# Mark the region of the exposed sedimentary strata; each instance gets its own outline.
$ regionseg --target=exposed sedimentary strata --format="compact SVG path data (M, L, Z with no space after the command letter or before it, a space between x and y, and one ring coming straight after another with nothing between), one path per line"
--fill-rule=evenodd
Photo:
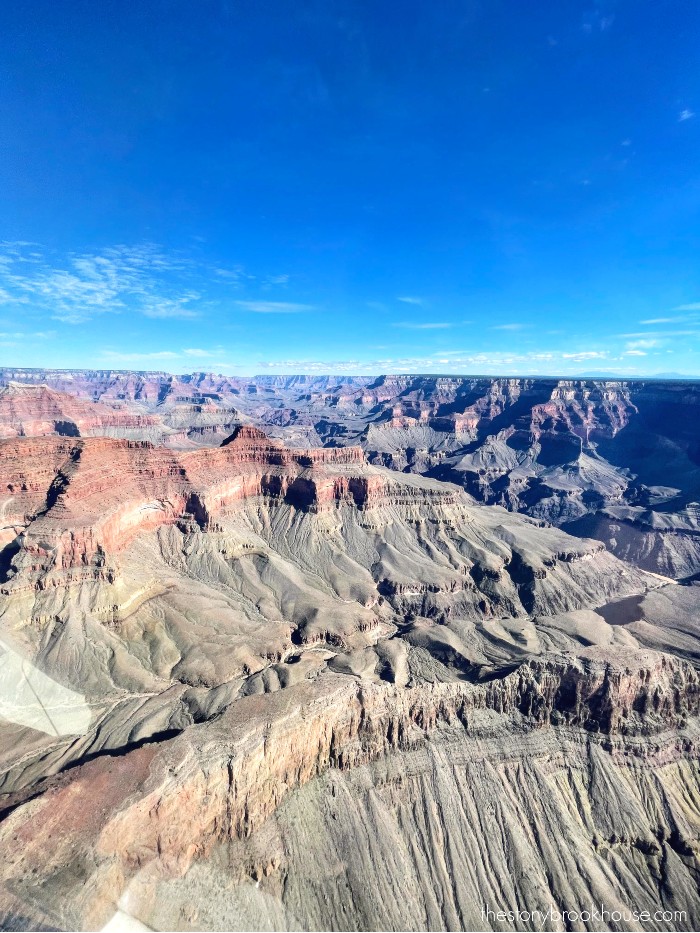
M34 600L33 614L51 619L52 609L38 606L53 597L36 595L67 584L94 581L120 588L120 556L137 536L174 526L176 538L160 536L159 550L176 573L202 563L201 580L213 574L244 600L253 598L258 612L289 618L304 639L345 639L350 632L374 629L399 617L415 628L413 617L477 619L496 615L559 611L602 602L645 586L641 575L615 561L598 543L576 541L555 530L545 532L526 519L506 519L505 512L474 509L460 490L417 477L403 477L365 465L360 449L287 450L244 427L228 445L214 451L177 453L134 442L81 439L68 451L63 441L46 440L57 474L42 473L47 504L39 506L37 483L28 482L21 535L8 545L5 593ZM5 470L14 482L28 471L9 455ZM478 663L483 657L464 650L465 663ZM292 582L301 571L307 578Z
M695 383L595 380L500 379L418 376L384 376L377 380L343 377L280 377L230 378L203 373L175 377L160 373L78 372L1 370L0 384L22 379L25 393L61 390L82 399L105 401L156 419L160 427L124 431L124 435L185 447L217 444L235 422L247 421L266 427L296 446L361 444L371 461L400 470L409 469L459 483L481 501L502 506L579 531L575 521L601 515L601 521L586 523L619 554L651 571L689 575L700 569L696 540L683 527L682 510L700 498L697 442L692 431L699 398ZM630 516L619 545L605 527L604 510L620 507L680 516L676 535L667 537ZM116 429L102 426L101 433L114 433Z
M616 886L601 877L607 847L640 847L652 861L693 846L699 802L694 732L668 733L698 711L698 676L688 667L651 653L639 656L633 652L615 665L592 657L574 663L562 660L524 666L502 680L482 686L447 684L406 689L359 684L337 675L279 693L242 700L215 722L191 729L172 742L131 752L126 759L98 759L46 789L41 797L16 809L0 828L0 844L8 854L1 872L13 898L5 899L5 914L22 910L69 927L92 928L104 924L125 899L147 923L159 885L172 892L225 843L234 844L227 892L220 895L220 910L245 893L246 885L262 881L277 910L303 910L294 920L313 927L316 907L295 902L302 867L291 846L269 845L270 818L282 807L275 826L284 827L286 802L295 807L294 791L335 772L338 776L318 787L334 788L324 811L341 788L343 808L367 806L362 779L342 778L378 761L382 766L368 773L396 795L387 818L401 799L420 809L430 805L431 797L410 786L422 769L410 766L411 754L444 756L433 796L440 809L431 819L438 838L458 816L451 810L460 797L440 782L459 778L459 761L466 770L486 768L492 782L499 768L522 768L517 761L537 749L540 768L548 761L551 776L580 773L571 790L590 799L584 824L563 823L565 807L536 817L549 822L551 858L557 846L556 831L585 840L589 862L582 890L623 899L640 892L625 876ZM484 847L495 856L500 848L483 838L475 812L462 814L458 830L467 847L461 867L453 866L453 883L460 883L483 863ZM675 769L695 798L683 815L677 799L669 812L673 778L653 791L661 806L646 815L638 803L654 784L653 772L660 767ZM518 806L537 810L534 772L510 804L515 811L501 821L503 831L519 838ZM677 901L697 910L690 867L673 854ZM489 782L460 778L461 792L489 797ZM375 822L376 846L392 847L391 824ZM421 886L424 895L439 899L443 877L426 877ZM429 863L441 852L441 842L422 839L422 858ZM550 868L558 897L566 894L566 869ZM477 911L480 904L467 893L456 915ZM509 900L521 893L534 894L520 872ZM624 771L630 769L639 789L631 802ZM460 926L466 921L444 914L435 927ZM64 886L61 903L46 897L58 882ZM40 866L46 887L32 883L33 867ZM375 869L392 877L392 862L378 861ZM358 835L346 839L348 854L357 855ZM174 896L174 910L186 909L189 898ZM605 810L617 794L623 812ZM12 849L7 843L20 832L24 845ZM383 925L396 928L401 922L389 913ZM322 874L318 882L332 893L333 882ZM409 766L407 772L392 756L398 751ZM638 736L656 736L651 744L639 743ZM542 862L529 854L538 873ZM592 734L588 744L577 728ZM83 829L76 849L74 830ZM420 926L420 912L408 926ZM483 891L498 890L493 880ZM344 899L342 888L330 897Z
M231 700L241 688L247 693L278 688L331 663L335 669L404 683L419 670L433 679L451 675L445 665L469 676L495 669L528 651L528 640L498 621L576 609L643 590L652 581L617 561L595 542L583 542L501 511L474 508L461 491L435 482L367 467L358 449L287 450L245 427L227 445L215 451L176 453L141 443L92 439L5 442L0 455L19 534L6 547L0 618L26 656L96 703L113 690L143 695L166 691L173 679L220 696L195 701L211 709ZM408 647L433 659L408 662ZM50 760L63 762L66 751L58 747ZM301 658L300 652L316 647L322 654ZM400 627L401 643L390 643ZM35 471L35 461L52 468Z
M11 382L0 390L0 438L41 436L55 434L72 437L115 433L126 436L130 432L137 434L147 432L160 422L156 416L144 413L136 414L124 407L112 406L97 402L92 402L53 390L45 385L30 385Z
M696 792L695 764L683 758L651 767L630 767L630 760L558 730L530 732L526 738L487 721L472 739L460 727L442 732L423 748L391 754L380 761L346 772L330 771L285 801L261 832L241 844L219 848L218 872L196 863L184 876L161 884L146 869L127 890L126 901L145 920L163 929L198 904L198 922L211 927L235 924L237 915L272 929L295 927L301 917L309 928L342 928L350 917L359 929L498 929L518 926L497 922L495 910L590 910L592 904L628 911L632 902L652 911L661 907L684 911L678 926L697 924L693 872L687 870L687 853L693 842L697 805L687 804ZM195 897L200 885L211 891L242 861L250 872L221 898ZM667 812L683 828L675 836L656 814ZM558 929L558 924L535 919L530 928Z
M287 794L329 768L350 769L418 743L441 726L461 723L468 731L472 715L487 710L523 720L537 728L555 725L580 728L605 735L650 735L685 725L700 707L700 677L690 666L650 653L631 652L617 663L598 659L594 650L574 664L560 659L528 663L506 677L481 686L457 684L426 685L408 690L328 678L324 688L298 688L253 702L253 698L244 699L223 718L192 737L199 751L178 774L167 806L154 806L161 794L157 786L101 834L102 852L118 851L126 863L136 867L158 854L176 862L201 854L219 837L243 838L258 830ZM172 814L185 796L201 813L202 841L191 826L181 825L177 834ZM235 755L229 760L216 753L224 734Z
M276 377L232 378L204 373L175 376L159 373L4 370L0 370L0 385L20 381L24 386L11 386L9 394L54 393L64 408L72 402L126 406L118 417L153 418L158 425L126 428L108 427L109 419L86 433L118 434L184 448L217 444L236 424L246 421L268 429L295 447L362 445L372 463L434 476L460 484L479 500L564 526L574 533L600 537L616 554L650 571L681 577L700 572L697 536L687 529L684 512L700 499L699 453L693 427L700 396L695 383L604 380L498 379L466 377L384 376L376 380L347 377ZM53 414L53 420L22 422L22 433L68 430ZM618 534L608 523L608 510L627 509ZM677 522L672 534L660 526L667 517Z
M0 721L0 833L2 926L95 929L125 917L153 928L480 928L478 896L509 906L553 896L563 906L581 898L681 906L694 919L700 908L696 885L700 799L697 738L700 695L696 587L671 585L618 560L598 541L575 538L532 518L477 504L457 485L369 465L360 447L288 448L250 426L238 426L221 448L180 450L111 438L18 438L0 442L0 484L7 532L0 587L0 633L16 654L65 690L78 693L90 720L43 732L23 721Z
M622 506L612 506L594 514L586 515L565 524L568 532L598 538L620 557L648 570L678 579L693 577L699 573L698 552L700 545L700 503L691 503L686 508L670 514L642 507Z
M201 394L191 390L185 395L157 393L155 400L149 393L104 393L85 391L78 395L55 389L43 383L8 381L0 390L0 437L30 437L54 435L72 437L103 436L147 441L181 449L217 444L241 423L241 414L233 404L222 404L222 398L216 393ZM70 387L74 392L76 385L71 383Z

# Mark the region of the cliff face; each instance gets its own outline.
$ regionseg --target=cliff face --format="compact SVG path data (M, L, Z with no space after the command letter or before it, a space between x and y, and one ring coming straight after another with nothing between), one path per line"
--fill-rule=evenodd
M407 690L354 683L338 675L275 694L241 700L216 721L189 729L176 740L135 750L122 758L100 758L47 785L42 796L15 809L0 827L5 923L18 919L76 928L100 928L118 909L160 929L187 923L196 928L226 927L253 893L248 924L276 927L333 927L348 910L354 926L423 927L426 911L435 929L492 925L475 919L488 893L498 908L512 909L523 896L533 908L588 906L591 897L616 906L641 893L649 873L659 872L668 893L644 890L645 903L681 906L692 919L700 908L693 877L700 801L695 734L684 725L698 707L698 677L689 667L649 654L615 666L595 658L526 665L499 681L483 686L427 685ZM407 904L393 894L379 901L367 894L370 881L402 888L406 871L418 877ZM212 898L224 867L229 881ZM327 854L311 867L308 851ZM491 859L491 877L480 878L486 859ZM533 812L531 831L522 836L528 812ZM523 870L511 874L514 855ZM571 817L582 806L583 823ZM546 870L551 883L540 886Z
M146 432L160 421L156 416L134 413L126 409L92 402L53 390L42 384L36 386L11 382L0 390L0 438L41 436L54 434L71 437L98 435L113 432Z
M359 626L374 627L385 612L399 613L417 642L428 637L414 616L446 621L452 615L472 617L579 608L589 599L598 605L612 596L633 592L643 586L643 576L613 559L598 543L579 541L516 518L504 523L505 514L475 509L460 489L418 477L403 476L367 465L360 448L286 449L254 429L242 427L218 450L175 452L143 442L85 439L0 444L0 488L6 489L7 530L16 536L6 544L3 594L34 593L84 580L115 584L121 579L120 562L136 538L172 527L174 536L160 536L159 549L170 563L183 564L183 557L171 552L179 534L187 567L201 550L218 566L217 575L234 576L250 561L253 578L246 576L245 592L271 590L283 617L290 617L278 590L288 589L288 583L276 583L269 554L302 567L304 573L328 577L331 595L346 600L333 626L325 609L304 614L322 595L306 598L290 616L303 629L331 639ZM362 621L349 622L347 596L360 603ZM459 647L464 636L456 635L455 651L471 656ZM243 563L227 554L248 554ZM35 471L34 460L46 465Z
M0 441L0 652L0 925L9 928L97 929L130 916L155 929L503 928L480 915L481 907L584 907L593 899L612 906L684 909L687 917L651 928L688 929L699 920L700 789L698 749L700 634L697 585L675 585L619 560L598 540L572 536L543 520L476 503L460 484L368 463L366 418L392 439L430 438L441 467L458 476L446 442L477 444L460 458L495 457L507 442L478 432L527 430L542 451L546 437L567 437L588 448L578 464L602 476L592 444L616 443L639 417L633 389L546 386L522 380L478 381L388 379L366 384L286 380L224 386L203 375L172 387L173 407L209 408L201 393L211 391L229 411L234 389L245 394L246 417L294 394L281 422L324 407L326 423L347 429L342 446L288 446L250 424L235 424L216 448L157 446L147 439L73 436L15 437ZM462 407L475 439L420 423L426 404L442 419ZM149 377L102 374L105 390L166 385ZM664 534L680 518L648 508L643 521ZM619 504L605 509L620 527L626 519Z
M52 403L35 401L32 411L7 409L5 431L22 434L55 433L105 434L152 441L180 449L217 445L242 422L267 429L293 447L361 446L372 463L431 476L461 485L480 502L496 504L604 541L613 552L647 570L682 579L700 572L699 538L687 524L684 512L700 501L700 450L694 428L700 395L697 383L382 375L379 379L307 376L236 378L198 372L184 376L106 371L40 371L0 369L0 381L13 398L51 395ZM94 416L95 404L123 406L123 410ZM674 524L639 517L644 512L679 518ZM75 405L94 406L92 411L65 413ZM611 522L609 509L618 509Z
M55 435L73 437L105 436L141 440L182 448L218 443L241 423L240 411L230 401L232 389L227 386L229 403L223 404L223 396L206 385L200 390L191 384L169 386L166 392L159 383L144 382L131 377L96 385L89 379L73 373L73 379L52 378L51 373L42 373L46 380L32 379L28 371L21 382L0 379L0 438Z
M317 512L345 501L361 509L418 496L446 504L456 501L456 493L435 483L432 487L393 482L391 474L367 468L361 448L306 450L287 450L252 427L240 427L216 450L174 452L145 442L98 439L68 441L56 438L31 442L0 442L0 486L5 492L6 534L21 534L21 554L30 561L29 572L104 564L106 554L117 554L141 531L179 522L193 522L204 528L212 528L216 518L236 504L254 496L284 502L298 509Z

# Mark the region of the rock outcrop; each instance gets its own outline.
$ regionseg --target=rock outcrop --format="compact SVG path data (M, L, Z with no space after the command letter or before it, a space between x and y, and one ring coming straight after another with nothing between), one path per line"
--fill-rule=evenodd
M218 928L207 913L231 914L257 889L248 926L267 926L270 908L278 913L272 928L338 926L343 909L354 927L369 925L423 927L426 911L434 928L497 927L476 917L483 905L507 910L524 903L544 912L553 904L580 909L601 898L612 909L643 895L643 909L660 904L683 910L689 926L700 908L692 876L699 810L696 734L687 728L687 717L698 713L698 675L688 667L650 653L613 664L595 658L525 665L501 680L482 686L443 684L406 689L359 684L337 674L275 694L242 699L214 722L188 729L178 739L133 750L121 758L102 757L50 782L36 799L17 804L0 828L0 845L6 854L1 872L9 895L0 901L6 920L90 929L101 927L119 910L159 928L178 926L188 916L193 927ZM300 890L309 868L298 847L334 853L337 860L360 859L366 825L372 828L370 850L343 883L321 868L309 892ZM382 908L365 894L368 874L399 884L407 866L420 877L410 900L412 916L402 914L401 899L391 896ZM443 872L422 874L419 868L440 860L458 845L462 856ZM666 893L645 888L647 874L659 871ZM228 882L210 902L220 868L228 863ZM514 845L522 869L510 878L508 848ZM389 853L397 845L414 855L396 864ZM486 859L491 859L494 878L477 880ZM526 813L532 813L535 835L522 835ZM488 813L501 829L484 833ZM584 800L582 823L571 819ZM611 858L619 874L613 883L609 863ZM533 881L547 872L549 886ZM376 808L384 797L384 817ZM442 838L456 832L452 845Z
M82 382L160 419L163 439L58 434L0 439L0 925L9 929L97 929L125 921L156 929L504 929L486 910L662 909L644 929L692 929L700 920L699 585L680 585L619 559L603 544L635 557L619 528L630 522L687 542L695 531L693 506L671 511L630 503L635 479L600 454L646 416L636 387L497 381L391 378L378 381L190 378L105 373ZM529 485L524 463L541 482L555 482L537 460L579 446L569 493L571 523L605 515L609 528L583 538L552 526L545 507L529 516L475 501L465 476L473 471L493 490L498 460L507 451L509 492ZM305 418L323 409L329 447L289 446L258 428L264 416L299 442ZM200 418L210 406L221 413L209 421L208 447L193 443L187 411ZM617 504L592 507L577 485L585 474L588 490L619 486ZM403 449L401 470L380 466L372 436ZM551 917L513 921L517 930L577 928ZM407 442L421 436L428 445L422 452ZM625 927L603 918L597 929Z
M699 540L686 516L700 502L700 451L693 427L700 398L697 383L684 382L523 379L419 376L383 376L376 380L350 377L257 377L246 379L197 373L182 376L108 371L41 371L0 369L0 383L11 396L52 393L53 405L40 405L22 417L8 411L5 430L14 433L97 433L150 441L181 449L217 445L241 423L253 424L298 447L362 446L371 463L430 476L461 485L480 502L496 504L566 528L571 533L596 536L619 556L653 572L682 579L700 572ZM64 414L72 405L70 397L90 410L82 413L92 427L79 428L80 417ZM95 424L95 406L120 406L120 412L103 413Z
M149 414L137 414L122 406L111 406L98 402L92 402L53 390L43 384L34 385L10 382L0 389L0 438L55 435L71 437L102 435L126 436L130 433L139 434L150 430L159 423L159 418Z

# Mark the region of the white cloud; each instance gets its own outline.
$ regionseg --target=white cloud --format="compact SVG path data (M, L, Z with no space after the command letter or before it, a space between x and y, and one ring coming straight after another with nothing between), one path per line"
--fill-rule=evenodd
M638 332L623 333L616 335L620 338L629 339L643 338L641 339L656 338L675 338L683 336L700 336L700 321L696 329L672 330L653 330ZM689 325L695 322L688 321Z
M413 305L423 305L423 299L419 297L415 296L397 296L397 300L401 302Z
M417 323L407 322L396 322L392 324L393 327L417 330L448 329L452 326L450 323L442 322L421 322Z
M207 349L201 348L186 348L180 350L134 351L122 351L106 349L101 352L101 358L109 363L126 365L151 362L174 362L179 361L185 368L195 360L208 360L215 361L215 365L220 368L223 364L220 359L226 351L222 348Z
M274 314L297 313L312 311L317 309L314 305L290 302L283 302L259 300L237 300L233 303L248 311L260 314Z
M105 350L101 355L103 359L114 362L126 363L135 362L165 360L175 360L180 358L181 354L171 351L135 352L124 352Z
M685 108L679 113L678 118L678 122L684 122L693 118L695 114L691 109Z
M324 360L304 359L284 359L260 361L258 365L264 370L280 373L371 374L399 372L423 373L448 372L455 374L479 374L498 373L520 375L543 373L554 374L576 374L579 364L591 360L602 360L611 361L607 351L594 350L565 353L540 350L526 353L490 352L470 353L466 351L442 351L427 357L381 358L371 360L345 359Z
M642 357L648 354L644 351L636 349L626 350L623 354L625 356L629 356Z
M682 312L679 314L674 314L641 320L640 324L647 326L652 325L686 323L700 323L700 302L679 305L673 308L673 312Z
M129 246L119 245L88 253L70 253L62 257L38 252L23 243L0 243L0 305L22 304L29 305L63 323L81 324L98 314L133 312L154 319L192 319L200 317L213 287L216 300L222 288L239 287L242 281L256 279L239 267L227 268L199 262L191 254L167 253L155 244L145 243ZM285 302L250 301L237 304L257 313L284 313L312 310L312 306ZM263 281L266 286L287 284L289 275L274 275Z
M202 349L193 348L183 349L182 353L183 355L193 357L213 357L219 355L221 351L217 352L214 352Z
M614 20L614 14L605 15L599 10L594 10L586 13L581 27L583 32L587 35L591 35L598 31L602 33L607 31L612 27Z
M193 312L183 305L200 297L184 285L184 281L193 273L194 265L178 255L166 255L154 244L110 247L96 253L70 254L59 261L36 251L29 253L23 245L0 245L0 302L28 304L65 323L76 324L85 322L96 314L121 312L132 310L153 317L191 317Z
M0 305L5 304L26 304L29 299L25 296L20 296L14 295L4 288L0 288Z
M24 340L36 338L37 339L49 339L55 337L55 332L51 331L37 331L33 332L0 332L0 339Z
M652 349L661 346L661 340L654 338L643 338L641 339L637 339L627 343L626 348L629 355L635 351Z
M145 305L142 309L144 316L155 319L192 319L200 316L199 312L186 306L190 302L198 300L201 296L197 293L191 293L176 299L157 299Z
M253 277L245 274L244 270L240 267L234 267L233 269L218 267L212 267L210 271L220 278L227 280L233 284L237 283L242 278L253 278Z
M677 323L685 323L689 320L688 316L672 316L668 317L662 317L643 320L639 322L642 325L653 325Z
M521 323L505 323L507 324L495 325L490 329L496 330L509 331L515 331L523 329L528 325Z

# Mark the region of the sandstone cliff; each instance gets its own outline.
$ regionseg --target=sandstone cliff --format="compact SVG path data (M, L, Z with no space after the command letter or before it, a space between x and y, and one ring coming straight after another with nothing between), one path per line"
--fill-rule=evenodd
M698 739L700 632L696 586L677 586L616 559L600 541L573 537L539 520L477 503L458 485L369 464L361 447L289 448L249 425L238 425L218 448L177 450L137 440L56 436L0 440L0 485L5 544L0 556L0 735L1 924L7 928L99 929L126 916L155 929L490 928L480 917L481 906L582 906L592 899L685 911L687 920L653 927L684 930L700 918L697 890L700 817Z

